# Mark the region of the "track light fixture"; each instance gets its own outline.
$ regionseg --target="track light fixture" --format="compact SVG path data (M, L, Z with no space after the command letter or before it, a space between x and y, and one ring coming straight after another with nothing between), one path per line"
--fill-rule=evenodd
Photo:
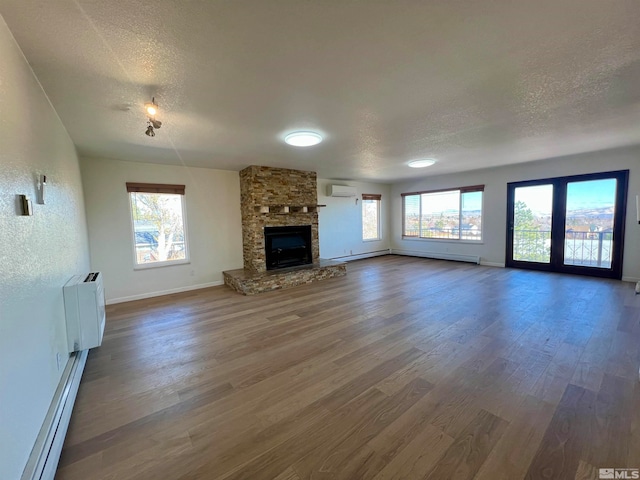
M147 124L147 128L145 134L150 137L155 137L155 130L161 128L163 122L156 120L155 116L158 111L158 106L155 102L155 97L152 97L152 101L145 103L145 111L147 115L148 119Z
M145 109L147 113L147 115L151 117L155 116L158 110L158 107L156 103L155 105L155 97L152 97L152 101L150 102L145 103Z

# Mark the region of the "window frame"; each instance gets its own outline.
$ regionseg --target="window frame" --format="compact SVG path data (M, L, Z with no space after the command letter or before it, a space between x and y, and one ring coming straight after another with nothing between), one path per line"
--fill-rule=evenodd
M363 242L376 242L382 240L381 217L381 202L382 194L364 194L363 192L362 197L361 218L362 222L361 237ZM377 237L364 239L364 229L365 201L376 201L377 219Z
M169 266L190 264L190 250L188 240L187 207L186 209L185 185L155 184L136 183L126 182L129 205L129 211L131 230L133 270L144 270L152 268L160 268ZM164 194L175 194L181 196L181 204L185 258L181 259L153 262L140 264L137 259L136 238L135 222L133 212L133 194L137 193Z
M484 190L485 185L471 185L471 186L448 188L402 193L401 195L402 203L402 240L430 241L443 242L468 243L477 245L484 243L484 203L485 199ZM459 192L458 205L458 238L447 238L425 237L421 237L422 227L422 195L441 193L450 193ZM465 193L472 193L475 192L482 192L481 205L480 204L481 219L480 234L477 240L462 238L462 195ZM419 195L419 227L417 236L406 235L406 197Z

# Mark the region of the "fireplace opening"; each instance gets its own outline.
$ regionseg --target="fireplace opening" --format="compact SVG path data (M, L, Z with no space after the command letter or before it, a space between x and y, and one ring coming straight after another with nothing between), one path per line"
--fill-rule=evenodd
M266 262L266 269L271 270L313 263L311 244L311 225L303 226L264 227Z

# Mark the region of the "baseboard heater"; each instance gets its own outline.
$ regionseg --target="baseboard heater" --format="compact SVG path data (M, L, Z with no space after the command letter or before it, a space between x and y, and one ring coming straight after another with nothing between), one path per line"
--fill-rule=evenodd
M394 249L390 253L397 255L413 256L427 258L473 263L480 264L480 256L456 254L445 252L429 252L421 251L399 250Z
M88 354L88 350L72 353L63 374L53 399L22 476L20 480L54 480L56 471L73 408Z
M389 249L380 250L376 251L363 253L359 254L353 254L336 257L332 257L331 260L344 261L356 260L375 257L380 256L389 255L392 251Z

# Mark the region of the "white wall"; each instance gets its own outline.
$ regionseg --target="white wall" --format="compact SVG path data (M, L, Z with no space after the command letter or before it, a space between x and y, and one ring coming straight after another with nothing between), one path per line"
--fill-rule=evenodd
M166 293L222 284L222 271L231 269L242 268L242 245L239 180L238 172L179 166L161 165L103 159L83 158L81 163L89 230L92 269L103 271L107 301L113 303L129 299L140 298ZM186 185L186 216L190 263L134 271L132 226L126 182L182 184Z
M320 257L327 259L352 256L383 250L390 248L390 185L372 183L335 181L324 179L318 179L318 203L327 205L319 209L319 229ZM362 241L362 193L377 194L382 194L381 207L381 241ZM327 188L328 184L348 185L357 187L357 197L341 198L327 196Z
M596 152L529 163L446 175L421 178L393 185L391 189L392 201L392 250L480 255L482 263L496 266L505 264L507 183L519 181L598 172L630 169L629 192L626 224L623 272L623 280L636 281L640 279L640 227L636 220L635 195L640 193L640 147L632 147L623 149ZM407 192L472 185L484 184L483 244L460 243L455 241L402 239L402 208L401 193Z
M68 360L62 286L75 274L87 272L89 268L88 245L79 166L74 146L4 22L0 16L0 113L0 414L0 477L4 479L20 478ZM33 200L33 216L21 216L16 196L27 194ZM37 176L47 174L46 205L37 205ZM61 354L61 365L58 369L56 357Z

